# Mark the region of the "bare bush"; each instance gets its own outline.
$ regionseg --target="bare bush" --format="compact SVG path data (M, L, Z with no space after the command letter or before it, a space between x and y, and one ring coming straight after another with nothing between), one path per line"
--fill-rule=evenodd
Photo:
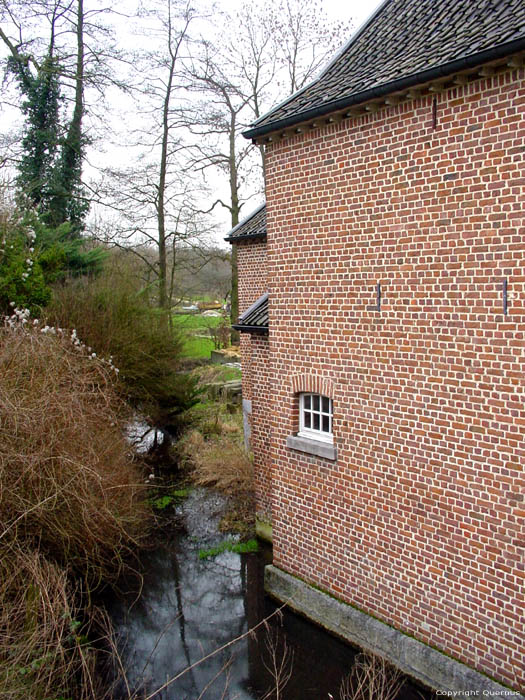
M207 441L199 431L193 431L186 440L186 449L194 466L194 481L199 485L214 486L231 494L240 496L250 494L253 490L253 465L251 459L242 446L229 433L234 431L229 429L227 424L223 425L221 421L217 418L217 429L218 435Z
M272 688L264 695L262 700L283 700L284 696L284 689L292 677L293 671L293 651L288 645L284 634L281 640L279 627L271 627L267 625L264 645L266 660L263 655L263 663L272 680Z
M340 700L394 700L399 692L404 682L403 673L383 658L370 653L362 653L356 657L352 671L342 684L340 690Z
M147 512L142 496L141 470L132 460L121 429L126 416L124 406L112 388L111 368L75 349L68 339L25 329L0 328L0 697L12 699L70 696L74 685L77 698L102 698L93 673L94 656L79 631L82 591L84 604L97 584L116 580L127 556L144 535Z

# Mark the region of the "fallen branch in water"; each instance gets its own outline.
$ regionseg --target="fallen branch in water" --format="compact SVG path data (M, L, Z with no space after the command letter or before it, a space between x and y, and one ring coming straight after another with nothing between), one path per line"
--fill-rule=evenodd
M276 616L280 615L286 606L286 603L284 603L272 613L246 632L211 652L184 669L175 676L170 679L151 694L147 696L144 700L152 700L156 695L164 690L189 671L228 648L249 636L252 636L256 630L263 626L267 626L269 620Z

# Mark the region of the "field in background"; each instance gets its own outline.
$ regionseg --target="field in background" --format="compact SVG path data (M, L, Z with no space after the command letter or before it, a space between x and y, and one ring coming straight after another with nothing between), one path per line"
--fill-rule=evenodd
M210 331L218 327L221 322L222 318L213 316L204 316L201 314L173 314L173 326L183 333L183 342L182 357L205 358L210 357L211 352L215 347Z

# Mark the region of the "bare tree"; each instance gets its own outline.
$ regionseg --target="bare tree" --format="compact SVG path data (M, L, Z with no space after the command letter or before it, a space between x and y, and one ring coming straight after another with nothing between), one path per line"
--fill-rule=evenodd
M178 115L185 110L185 79L181 67L191 41L189 29L196 16L190 5L176 0L167 0L149 6L141 18L146 22L149 42L155 48L136 57L135 83L143 98L142 104L138 104L137 118L143 122L130 136L130 143L141 152L133 166L124 170L108 169L110 186L106 190L106 200L117 214L112 230L106 235L115 245L128 248L141 259L157 287L156 304L167 313L181 291L176 277L180 262L185 262L184 250L192 246L197 252L192 261L200 257L201 266L208 260L203 243L211 229L209 221L199 208L198 201L204 197L202 183L196 181L188 171L186 154L187 146L182 133L183 124Z
M232 228L239 223L242 208L254 195L261 194L263 189L264 151L248 144L241 137L242 132L271 105L309 81L339 44L346 40L350 24L330 22L319 6L306 0L276 0L262 7L254 2L247 5L236 15L225 14L214 39L201 42L186 64L191 90L199 99L186 114L186 123L191 133L199 139L194 146L193 169L203 171L214 169L228 177L229 199L217 198L209 204L212 210L219 205L229 210ZM232 321L236 322L238 314L236 256L235 249L232 256Z

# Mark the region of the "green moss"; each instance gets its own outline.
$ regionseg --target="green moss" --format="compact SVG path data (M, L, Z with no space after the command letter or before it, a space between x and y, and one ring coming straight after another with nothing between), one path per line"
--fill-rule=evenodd
M187 489L182 489L174 490L169 493L156 498L150 499L150 503L154 509L160 511L164 510L168 507L175 504L188 496L191 490L186 488Z
M234 542L230 540L225 540L218 545L212 548L200 550L198 554L200 560L214 557L226 551L241 554L253 553L257 552L259 548L257 540L252 539L245 542Z
M165 509L173 503L173 499L170 495L165 495L151 500L150 501L151 504L156 510L161 511Z

